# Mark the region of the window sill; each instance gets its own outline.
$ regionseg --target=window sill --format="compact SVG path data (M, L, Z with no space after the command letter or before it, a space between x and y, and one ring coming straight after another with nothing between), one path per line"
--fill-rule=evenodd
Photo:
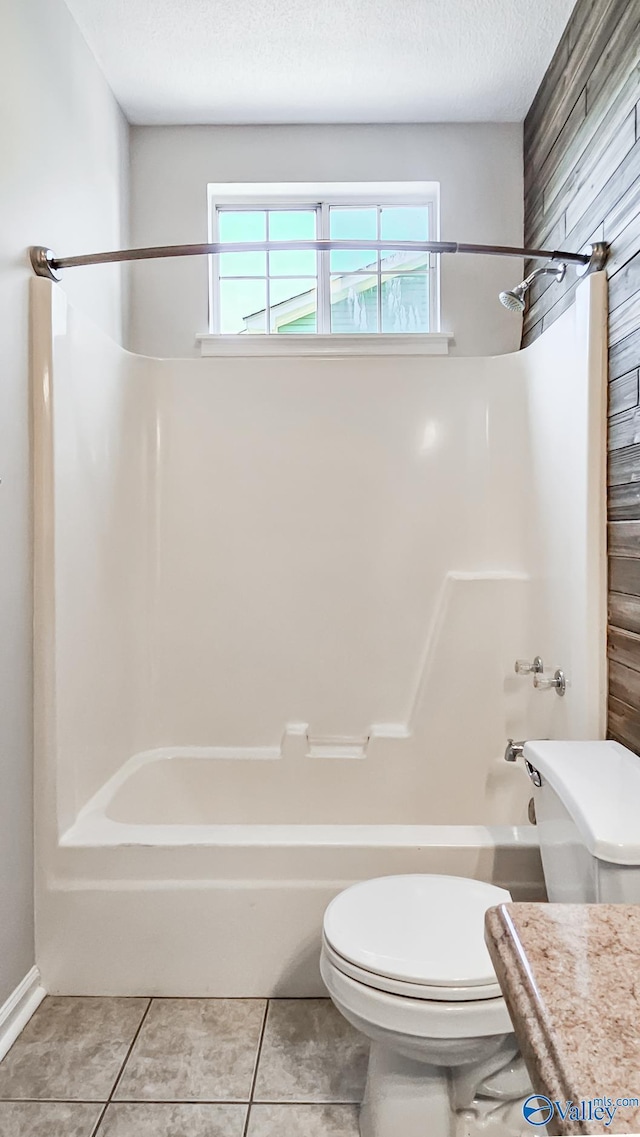
M203 333L196 336L203 357L253 357L358 356L405 355L412 356L435 355L447 355L453 337L442 333L404 334L385 334L279 335L217 335Z

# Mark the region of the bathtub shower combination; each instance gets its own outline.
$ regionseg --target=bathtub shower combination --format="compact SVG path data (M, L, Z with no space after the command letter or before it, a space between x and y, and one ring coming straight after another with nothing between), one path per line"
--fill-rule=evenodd
M526 818L531 786L523 770L502 762L507 737L598 738L603 730L605 274L581 283L576 303L528 350L491 359L413 357L152 359L126 353L81 316L48 280L33 281L34 429L35 433L37 950L44 985L51 993L226 996L323 994L318 966L323 912L331 898L353 881L394 873L431 872L475 877L509 888L517 898L538 898L543 884L534 829ZM537 655L568 676L564 699L513 672L515 659Z

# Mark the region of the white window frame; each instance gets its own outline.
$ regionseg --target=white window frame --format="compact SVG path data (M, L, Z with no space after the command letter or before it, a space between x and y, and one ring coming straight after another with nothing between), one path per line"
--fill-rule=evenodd
M330 294L330 252L320 249L317 253L317 332L280 336L270 331L268 283L267 279L267 331L259 334L221 334L219 327L219 258L217 254L209 257L209 332L198 336L203 354L315 354L319 349L334 354L339 343L340 350L405 354L422 353L435 354L447 353L449 338L440 333L440 300L439 257L429 253L428 267L429 287L429 333L384 333L380 331L362 334L331 332L327 300ZM370 182L366 183L275 183L209 184L208 189L209 242L217 242L219 208L254 210L284 208L315 210L319 212L320 238L329 237L329 206L338 206L347 208L409 206L423 206L428 209L429 240L439 240L439 184L432 182Z

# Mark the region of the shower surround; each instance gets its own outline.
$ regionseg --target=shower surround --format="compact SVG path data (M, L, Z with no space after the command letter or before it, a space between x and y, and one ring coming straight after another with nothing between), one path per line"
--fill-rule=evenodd
M527 775L502 761L506 737L602 737L604 719L604 461L606 280L599 273L580 286L576 304L529 349L495 358L390 357L155 359L128 354L69 306L59 286L33 281L36 668L37 957L46 989L57 993L177 995L314 995L322 991L318 967L322 910L336 893L357 879L394 872L449 872L492 880L524 899L540 894L541 876L534 829L527 824ZM548 669L563 666L570 684L564 699L513 673L514 659L540 653Z

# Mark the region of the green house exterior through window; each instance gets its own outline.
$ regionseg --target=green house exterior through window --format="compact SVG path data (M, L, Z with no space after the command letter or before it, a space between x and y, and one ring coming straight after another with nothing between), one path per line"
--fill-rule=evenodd
M347 274L343 277L333 276L331 280L331 331L338 334L353 333L417 333L425 331L429 325L429 281L420 258L418 272L415 268L416 254L398 254L382 261L380 273L381 295L379 306L377 266L371 266L371 276ZM309 334L317 332L316 289L308 289L300 294L271 307L271 330L273 334ZM244 333L260 332L265 327L266 309L261 309L244 318Z

